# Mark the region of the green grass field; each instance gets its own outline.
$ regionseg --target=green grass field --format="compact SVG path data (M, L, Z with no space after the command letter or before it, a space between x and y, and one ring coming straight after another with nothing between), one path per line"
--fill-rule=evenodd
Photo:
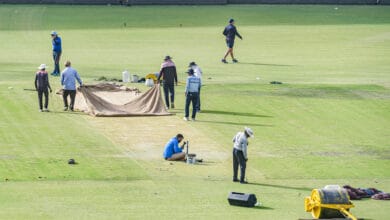
M304 211L303 200L312 190L330 184L350 185L358 187L375 187L390 193L390 8L371 6L329 6L276 6L268 5L137 7L0 5L0 219L284 219L310 218L310 214ZM50 30L57 30L63 40L63 61L70 59L86 83L96 83L95 79L101 77L120 78L124 69L141 76L158 71L163 57L168 54L173 56L179 71L179 81L184 82L187 64L194 59L204 70L204 86L202 90L202 112L197 117L198 121L187 123L182 120L184 104L183 83L177 87L175 116L164 117L96 118L78 112L72 113L62 112L62 100L54 94L50 96L50 113L38 113L36 92L23 90L33 88L34 74L40 63L47 63L52 71ZM250 141L247 175L250 185L232 183L231 154L232 147L231 138L245 126L249 126L255 131L255 138ZM190 149L205 160L203 165L190 166L183 163L168 163L161 158L163 147L168 139L179 132L183 133L190 142ZM234 17L244 41L237 40L235 52L241 63L223 65L220 60L226 49L221 32L229 17ZM354 201L356 207L350 210L359 218L385 220L389 215L388 202L369 200ZM252 209L228 206L227 196L230 191L255 193L263 206ZM54 89L60 89L59 78L50 77ZM74 158L80 163L75 166L67 165L68 158ZM282 81L283 85L270 85L269 81ZM128 84L146 90L142 84Z

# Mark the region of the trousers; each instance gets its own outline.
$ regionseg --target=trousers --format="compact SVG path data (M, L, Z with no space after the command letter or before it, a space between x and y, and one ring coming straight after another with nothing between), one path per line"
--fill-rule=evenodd
M196 110L199 111L201 110L200 93L201 88L199 88L198 96Z
M245 181L246 162L242 151L237 149L233 148L233 180L236 180L237 178L238 172L238 168L240 165L241 177L240 175L240 180L241 182Z
M70 104L69 108L72 110L74 110L74 106L76 93L76 90L63 90L63 97L64 107L68 108L68 101L67 97L70 96Z
M39 107L42 111L43 107L43 94L45 97L45 101L44 108L48 109L48 98L49 100L48 94L48 90L47 88L45 89L38 89L38 95Z
M174 103L175 90L174 89L174 84L164 83L163 82L163 86L165 101L166 105L169 109L170 103L171 100L171 103ZM169 98L170 96L170 100Z
M58 74L60 74L60 67L59 63L61 55L61 52L59 52L53 51L53 58L55 67L53 73Z
M188 118L189 116L189 110L190 104L192 101L192 119L195 119L196 114L197 110L198 94L197 92L188 92L186 96L185 111L185 117Z

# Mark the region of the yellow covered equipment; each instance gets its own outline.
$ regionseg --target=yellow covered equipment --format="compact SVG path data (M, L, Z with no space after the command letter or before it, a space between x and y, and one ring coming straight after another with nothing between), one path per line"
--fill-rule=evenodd
M151 74L146 75L145 79L153 79L154 83L158 82L157 81L157 78L155 74L153 73L149 73Z
M310 197L305 198L305 212L311 212L313 217L317 219L324 218L338 218L343 217L341 218L347 217L352 220L357 220L357 218L352 215L349 211L350 208L354 207L349 198L347 191L339 186L327 186L322 189L313 189Z

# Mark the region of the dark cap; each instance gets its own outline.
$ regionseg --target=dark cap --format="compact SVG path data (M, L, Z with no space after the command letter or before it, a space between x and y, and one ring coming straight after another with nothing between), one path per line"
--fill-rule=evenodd
M232 18L230 18L229 21L229 23L233 23L235 20Z
M171 60L173 58L168 55L166 56L165 56L164 60L166 61L167 60Z
M192 69L187 69L189 70L185 73L187 73L191 75L195 74L194 73L194 70Z
M191 62L190 62L188 67L191 67L196 65L197 64L193 61Z

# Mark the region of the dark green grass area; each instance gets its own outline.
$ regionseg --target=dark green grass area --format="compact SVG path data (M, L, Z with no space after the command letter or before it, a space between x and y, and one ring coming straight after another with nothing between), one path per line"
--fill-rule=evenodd
M237 84L233 84L221 91L213 91L213 93L223 93L230 92L238 96L250 96L254 97L265 96L277 96L294 98L333 99L350 99L354 100L371 99L382 99L386 100L389 99L389 91L386 87L375 85L305 85L293 85L289 84L277 85L262 85L262 89L254 84L248 86L248 84L243 85Z
M287 6L265 5L217 6L155 6L151 7L145 6L126 7L110 6L33 6L35 5L22 6L0 5L0 15L11 22L0 22L0 29L5 30L30 30L73 29L88 29L144 27L191 27L218 26L226 22L231 17L235 18L240 24L249 26L264 25L315 25L360 24L371 24L374 19L376 24L386 24L390 23L389 7L385 6L334 6L330 5L322 6ZM30 19L37 20L32 24L28 23Z

